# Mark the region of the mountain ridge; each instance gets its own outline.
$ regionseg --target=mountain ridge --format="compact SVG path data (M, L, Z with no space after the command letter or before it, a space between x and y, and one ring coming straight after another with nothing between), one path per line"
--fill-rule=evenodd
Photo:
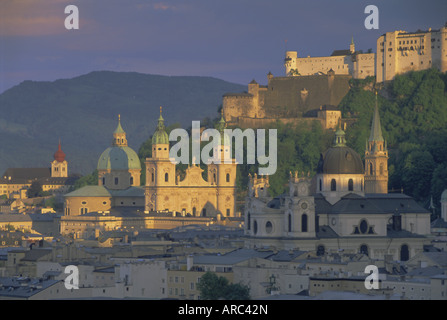
M138 151L139 146L154 132L159 113L159 107L163 105L163 116L167 124L179 123L185 128L190 127L191 121L217 117L217 110L222 101L222 95L229 92L246 90L246 86L211 77L199 76L170 76L146 74L135 72L95 71L69 79L60 79L52 81L38 81L26 80L0 94L0 133L2 137L0 145L0 174L10 167L49 167L60 138L63 150L67 155L70 173L88 174L95 169L98 156L112 143L112 134L116 127L119 113L121 117L122 125L128 136L129 146Z

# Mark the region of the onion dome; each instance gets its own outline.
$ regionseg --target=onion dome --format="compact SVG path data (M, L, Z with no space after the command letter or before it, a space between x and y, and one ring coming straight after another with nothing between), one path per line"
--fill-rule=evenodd
M169 137L165 129L164 120L162 116L162 107L160 107L160 114L156 130L152 137L152 145L161 144L169 144Z
M58 150L56 151L54 155L54 159L59 162L64 162L66 154L65 156L65 154L61 149L61 144L59 140Z

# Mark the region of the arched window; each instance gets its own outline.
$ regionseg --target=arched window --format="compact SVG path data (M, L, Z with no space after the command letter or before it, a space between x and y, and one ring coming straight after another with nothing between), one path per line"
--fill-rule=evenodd
M301 217L301 231L303 232L307 232L308 230L308 218L307 214L303 214Z
M331 191L336 191L336 181L337 180L333 179L331 181Z
M213 183L216 184L217 183L216 174L214 171L213 176Z
M408 261L409 259L409 250L408 245L405 245L405 244L401 246L400 253L400 260L403 261Z
M165 173L165 182L168 182L169 180L169 174L167 173Z
M322 191L322 181L323 180L319 179L319 191Z
M130 177L130 185L133 185L134 183L134 178L132 177Z
M253 232L256 236L257 232L257 222L258 221L254 220L253 225Z
M384 166L382 162L379 167L380 176L381 175L385 174L384 173Z
M114 181L115 185L118 185L119 181L118 177L115 177Z
M230 175L228 172L226 175L226 182L230 182Z
M369 165L369 174L372 175L373 175L373 166L371 162Z
M250 230L251 228L251 215L252 214L248 213L247 218L247 230Z
M103 177L102 180L102 184L105 185L105 177Z
M325 247L323 245L319 245L317 248L316 252L317 256L323 256L325 252Z
M348 191L353 191L354 187L353 186L353 179L349 179L348 184Z
M290 213L288 216L288 232L292 232L292 218Z
M153 183L155 179L153 178L155 178L154 173L153 171L151 174L151 180Z
M196 217L196 207L193 207L192 212L194 217L195 215Z
M269 221L267 221L265 227L266 233L270 234L273 230L273 226L271 222Z

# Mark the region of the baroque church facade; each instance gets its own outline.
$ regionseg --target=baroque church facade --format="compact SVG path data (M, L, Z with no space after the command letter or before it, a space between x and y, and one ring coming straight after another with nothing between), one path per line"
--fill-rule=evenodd
M423 246L431 242L426 236L430 234L430 212L420 206L410 197L403 194L387 194L388 172L387 163L388 153L381 129L378 108L376 104L371 127L371 133L365 149L365 167L358 153L346 146L345 133L340 127L336 132L333 145L321 155L316 175L312 177L296 172L290 174L287 193L274 198L268 196L268 178L249 177L249 192L246 200L245 213L245 234L247 247L274 247L278 249L297 249L307 251L315 251L318 256L330 252L363 253L374 259L383 259L390 257L395 260L405 261L423 251Z
M119 230L126 228L140 229L147 228L169 229L190 224L226 223L228 219L235 217L236 181L236 162L215 164L209 164L207 169L208 179L204 179L202 175L203 171L199 166L191 165L186 170L184 179L180 179L174 159L169 158L169 138L165 128L161 110L156 130L152 137L152 155L145 160L146 170L146 178L145 185L141 186L141 162L136 152L128 146L126 133L122 127L120 116L116 130L113 133L112 145L101 154L98 160L98 184L82 187L65 195L64 214L61 218L60 227L62 234L73 234L80 237L97 237L101 232ZM214 153L221 152L223 157L229 150L229 146L224 144L222 138L222 143L215 148ZM216 127L223 134L226 124L223 117Z
M164 125L164 120L160 111L157 128L152 138L152 156L146 159L145 212L174 210L184 215L188 213L193 216L214 217L220 214L225 217L234 217L236 208L235 204L236 194L236 163L234 159L229 163L211 163L207 165L207 179L203 178L203 169L193 164L186 169L185 176L182 180L176 169L175 161L169 157L169 138ZM230 146L225 144L223 136L226 125L223 115L216 129L220 132L222 139L221 144L214 149L214 155L221 152L222 160L229 151Z

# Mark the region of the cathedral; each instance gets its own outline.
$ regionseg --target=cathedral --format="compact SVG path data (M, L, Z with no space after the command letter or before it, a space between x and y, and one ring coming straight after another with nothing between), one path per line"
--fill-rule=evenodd
M236 162L216 164L212 163L207 166L207 179L203 179L203 170L199 166L191 165L186 169L185 177L181 180L174 160L169 157L169 139L160 107L160 114L156 130L152 137L152 155L145 160L146 178L145 185L141 186L140 182L142 166L137 153L128 146L127 136L121 124L120 116L117 127L113 133L112 145L100 155L97 166L98 176L98 184L93 186L84 186L65 195L64 215L61 219L61 233L70 233L80 237L98 236L99 232L112 230L149 228L168 229L190 224L199 224L226 223L236 216ZM215 148L214 153L229 153L229 146L223 142ZM226 125L223 116L216 127L222 135Z
M387 161L388 157L387 142L383 139L377 103L376 103L371 126L371 133L366 145L364 166L359 154L346 145L345 134L341 127L336 131L333 145L322 154L314 177L296 172L289 175L288 192L272 199L268 194L268 179L264 177L250 177L248 194L245 207L245 234L247 247L267 247L281 249L297 249L305 251L314 251L318 256L330 252L363 253L374 259L391 258L395 260L405 261L423 251L423 246L431 242L426 236L430 234L430 212L418 205L415 200L404 194L395 194L387 192L388 176Z
M219 214L225 217L235 217L236 181L236 163L234 158L231 163L207 164L207 179L203 179L203 170L198 166L193 164L186 169L186 175L182 180L177 172L174 160L169 158L169 137L165 130L164 121L160 109L160 115L155 133L152 137L152 156L146 160L145 211L167 211L172 210L180 212L184 215L188 213L194 216L215 217ZM221 133L222 143L214 151L214 155L221 151L224 160L224 154L229 152L230 146L226 145L223 138L226 125L223 115L216 128Z

